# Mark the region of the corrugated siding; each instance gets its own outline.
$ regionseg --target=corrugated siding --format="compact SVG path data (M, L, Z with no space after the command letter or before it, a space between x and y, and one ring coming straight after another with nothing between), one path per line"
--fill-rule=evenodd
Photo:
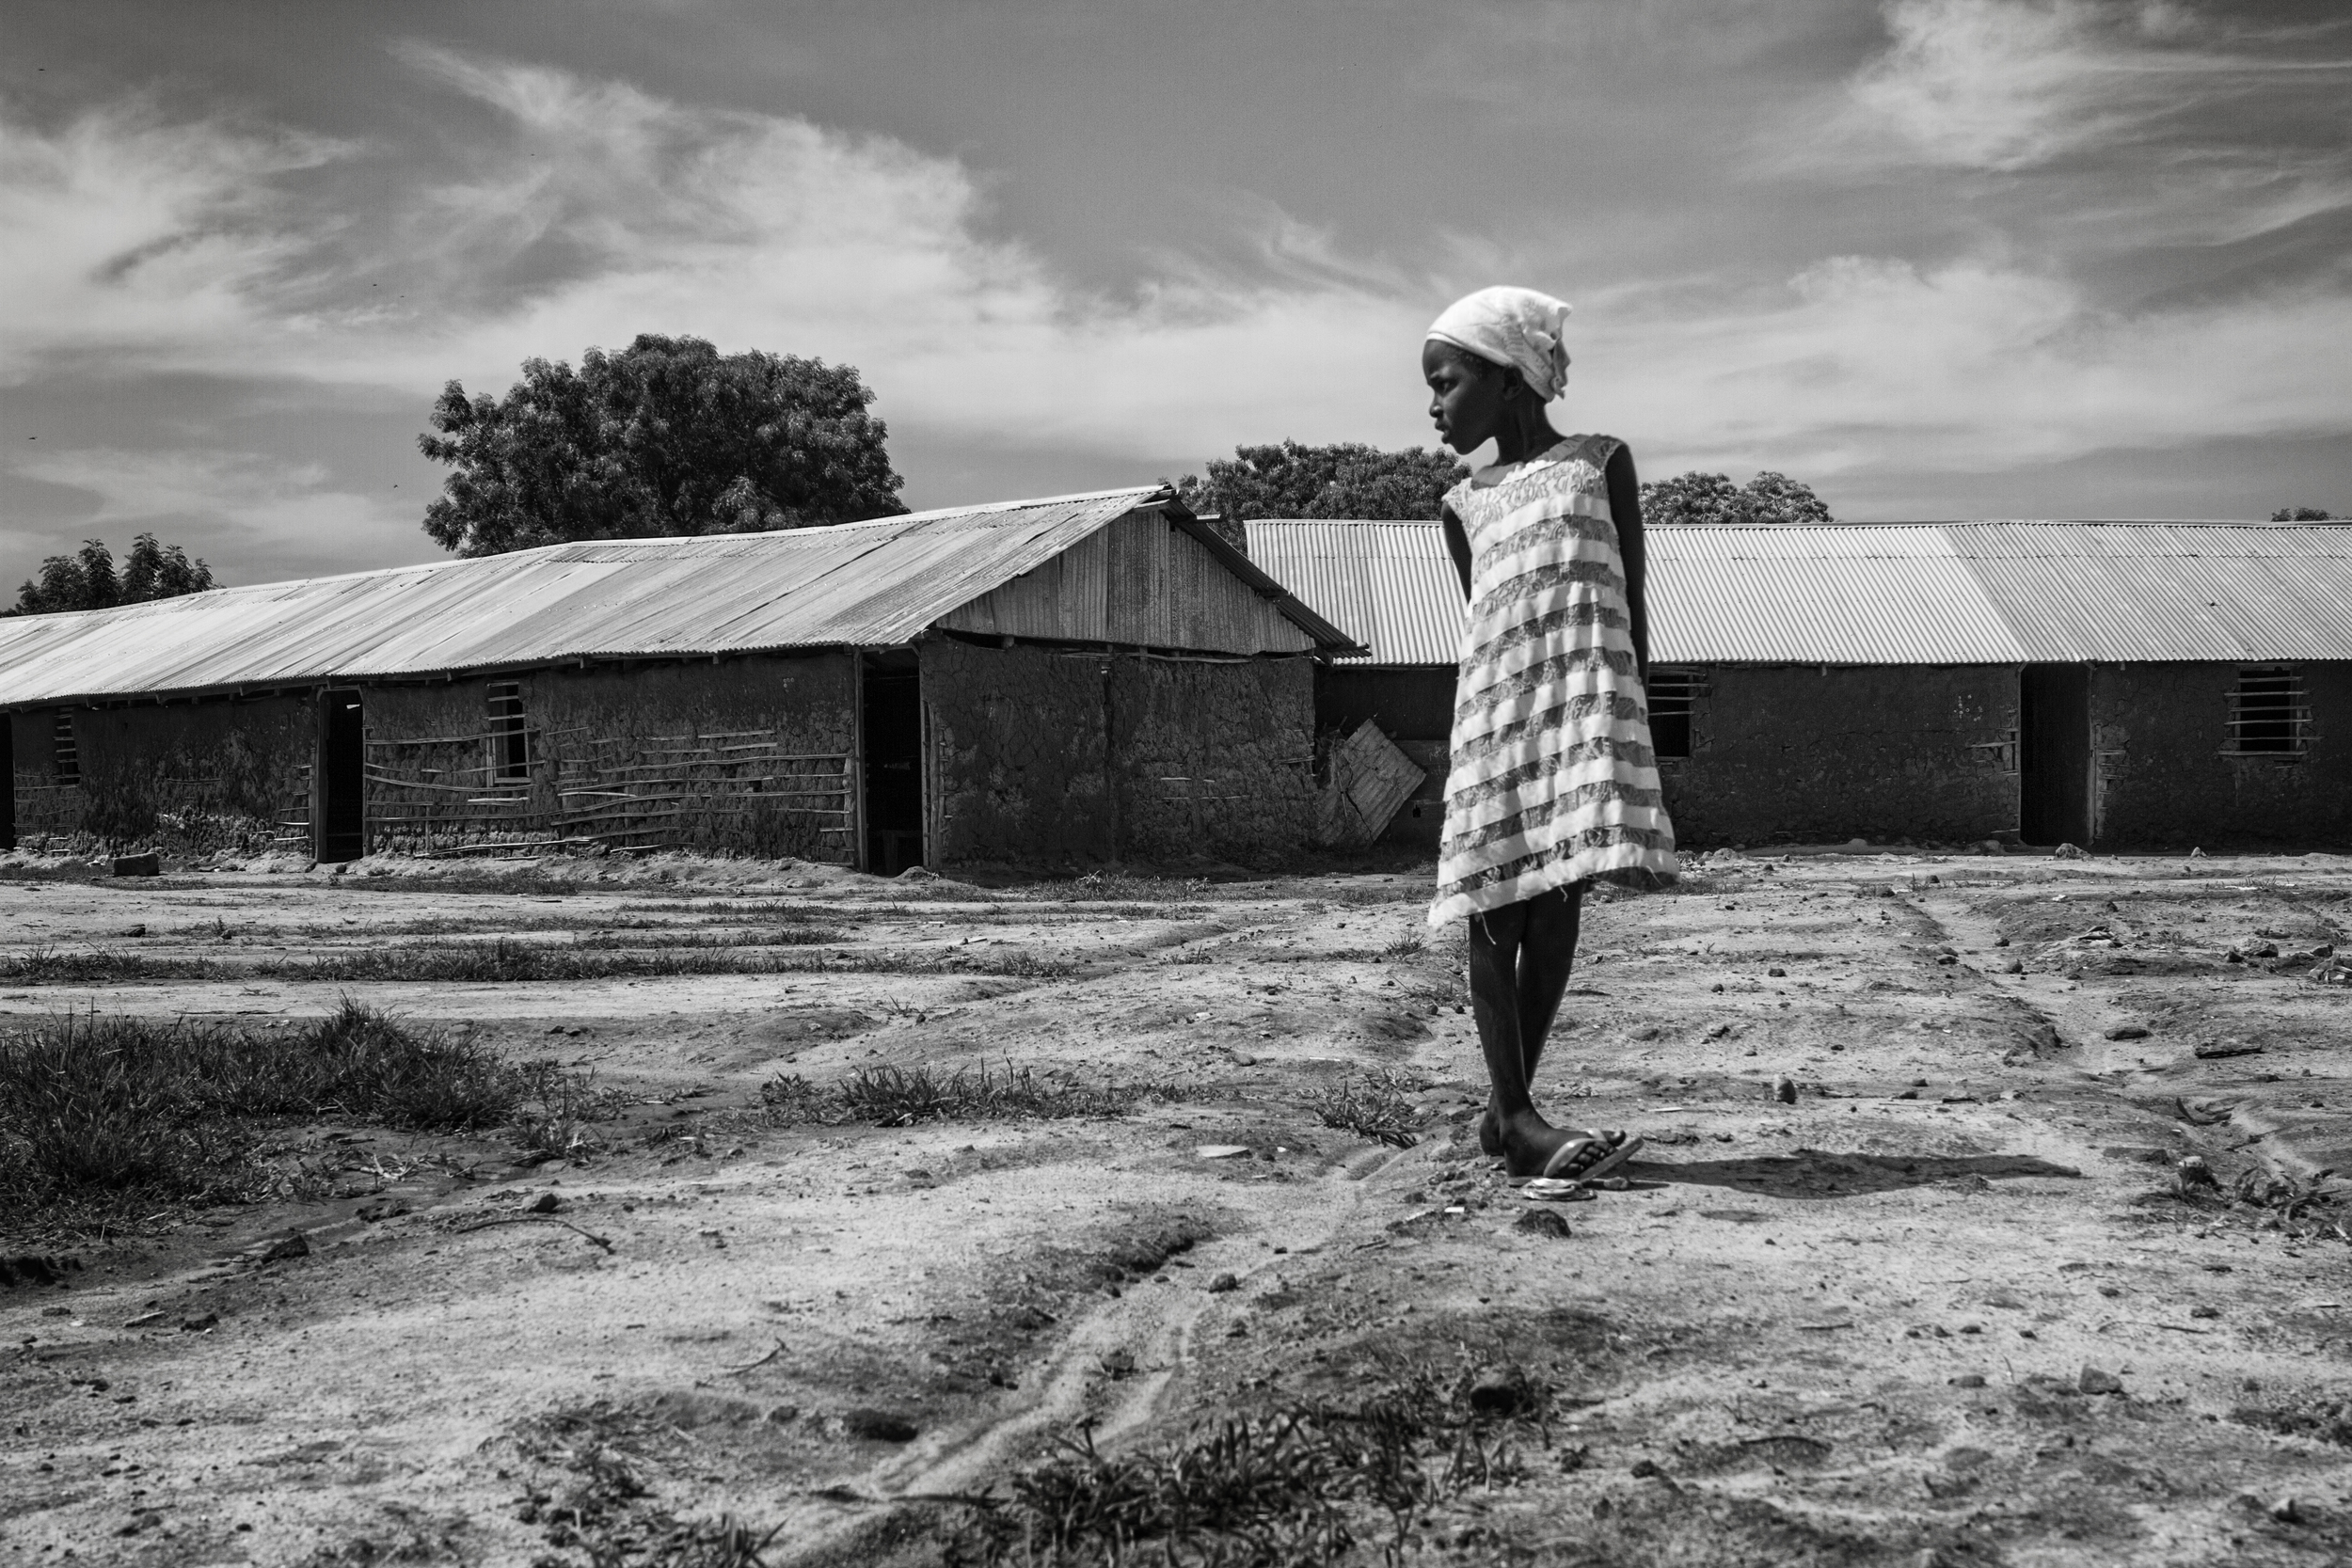
M119 696L522 667L582 657L661 657L905 642L958 608L1037 569L1166 494L1154 486L763 534L587 542L393 570L236 589L108 610L0 620L0 706ZM1195 609L1158 603L1153 613L1217 642L1155 639L1162 644L1237 653L1310 648L1314 639L1260 594L1221 569L1182 578L1213 604ZM1081 591L1100 594L1103 567L1080 565ZM1155 511L1136 516L1164 535L1171 531ZM1154 579L1163 594L1183 586L1165 570Z
M942 626L976 632L1211 651L1297 654L1316 643L1274 604L1239 578L1205 546L1155 512L1137 512L1123 516L1060 557L942 617Z
M1997 521L1813 527L1653 526L1646 531L1652 655L1661 663L2007 664L2027 662L2280 661L2352 658L2352 528L2230 523ZM1464 614L1438 523L1263 520L1248 524L1251 556L1310 605L1374 648L1371 664L1451 664Z

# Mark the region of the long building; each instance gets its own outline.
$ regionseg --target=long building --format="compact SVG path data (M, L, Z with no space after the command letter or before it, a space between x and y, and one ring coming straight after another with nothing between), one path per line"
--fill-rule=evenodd
M800 856L892 873L917 863L1279 857L1315 836L1312 666L1358 647L1154 485L769 533L578 543L405 568L222 591L103 610L0 620L0 827L8 841L147 843L186 851L272 844L337 863L375 851L454 853L563 846Z
M1686 845L1984 840L2122 849L2253 847L2308 849L2352 846L2352 528L2223 522L1995 521L1790 527L1666 526L1647 530L1652 722L1669 808ZM1431 774L1421 794L1391 825L1391 838L1436 840L1462 597L1437 523L1315 520L1249 522L1250 559L1368 645L1367 655L1336 659L1317 674L1318 723L1327 731L1374 720Z

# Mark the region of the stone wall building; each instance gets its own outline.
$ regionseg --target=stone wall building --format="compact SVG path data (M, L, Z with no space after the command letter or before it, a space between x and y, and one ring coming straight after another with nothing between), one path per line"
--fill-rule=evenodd
M761 534L591 542L352 576L220 591L113 610L0 621L0 770L10 842L89 840L187 849L274 844L338 862L378 851L437 854L591 846L797 856L892 873L914 863L1275 857L1308 843L1314 825L1313 665L1355 646L1154 486Z
M1796 527L1667 526L1647 530L1653 725L1670 810L1685 845L2004 840L2121 849L2352 847L2352 528L2245 523L1990 522ZM1317 723L1327 729L1374 719L1432 773L1420 800L1391 826L1390 838L1436 842L1462 601L1437 523L1256 520L1248 525L1250 558L1368 644L1369 655L1337 659L1316 673Z

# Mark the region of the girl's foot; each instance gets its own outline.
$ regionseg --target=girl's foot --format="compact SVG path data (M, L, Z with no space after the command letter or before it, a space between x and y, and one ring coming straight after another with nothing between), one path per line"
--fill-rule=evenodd
M1478 1141L1480 1151L1489 1157L1501 1157L1506 1152L1501 1125L1491 1102L1482 1113L1478 1127Z
M1578 1180L1594 1179L1623 1164L1640 1148L1643 1140L1627 1132L1552 1128L1532 1113L1520 1122L1498 1125L1507 1174L1513 1178L1542 1177Z

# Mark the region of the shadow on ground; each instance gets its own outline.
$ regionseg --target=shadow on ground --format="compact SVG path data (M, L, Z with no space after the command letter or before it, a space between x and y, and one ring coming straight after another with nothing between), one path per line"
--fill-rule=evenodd
M2003 1155L1897 1157L1799 1150L1792 1155L1687 1162L1631 1161L1624 1169L1629 1178L1682 1184L1723 1187L1789 1199L1829 1198L1979 1179L1984 1181L2022 1178L2080 1178L2080 1170L2030 1156Z

